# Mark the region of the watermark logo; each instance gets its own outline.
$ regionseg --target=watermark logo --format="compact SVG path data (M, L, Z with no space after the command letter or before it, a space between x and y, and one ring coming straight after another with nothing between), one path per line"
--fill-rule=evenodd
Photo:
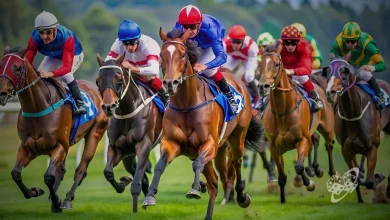
M332 193L331 197L331 201L332 203L336 203L342 200L348 193L352 193L358 185L359 169L357 168L353 168L348 171L341 177L337 176L333 176L326 182L327 188L327 190Z

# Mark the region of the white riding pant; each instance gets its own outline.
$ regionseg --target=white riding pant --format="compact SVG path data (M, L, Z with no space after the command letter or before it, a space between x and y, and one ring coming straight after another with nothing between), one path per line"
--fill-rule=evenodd
M201 49L202 51L198 61L199 64L205 64L215 59L215 57L214 53L211 47L205 49ZM215 67L211 69L207 69L202 72L209 77L211 77L218 71L219 67Z
M309 80L309 76L307 75L299 76L295 75L292 75L292 79L296 81L301 85L302 85L308 81Z
M357 74L355 76L362 80L366 81L370 80L372 76L372 72L371 71L367 71L360 68L362 67L351 65L350 66L350 70L353 74Z
M230 57L228 54L226 63L222 65L222 66L231 70L232 71L242 62L244 65L245 69L244 78L245 76L245 81L249 83L253 81L255 78L255 72L257 68L257 60L254 61L256 62L251 62L253 63L247 61L236 59L234 59L231 55Z
M84 56L82 52L80 55L74 56L71 72L68 73L62 76L57 77L55 78L67 84L71 83L75 78L74 78L73 74L80 66L83 61ZM51 57L45 56L42 62L38 68L38 72L42 70L47 72L52 71L58 68L62 65L62 60Z

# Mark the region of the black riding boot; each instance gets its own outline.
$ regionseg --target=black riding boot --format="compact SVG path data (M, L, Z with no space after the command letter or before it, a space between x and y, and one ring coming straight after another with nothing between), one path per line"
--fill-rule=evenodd
M235 100L234 97L234 96L225 78L223 78L223 79L216 83L219 88L226 96L228 100L230 107L232 111L232 112L236 112L238 107L238 105Z
M385 99L383 96L383 94L378 84L377 83L376 79L372 76L367 82L374 90L376 95L378 99L378 101L377 105L378 109L382 109L383 108L382 104L385 103L386 100Z
M310 95L310 96L315 102L315 110L316 112L322 109L323 109L323 104L320 98L315 89L311 91L309 95Z
M167 91L164 86L159 90L158 91L158 92L163 98L164 103L167 104L169 101L169 95Z
M74 115L85 114L86 114L86 108L83 100L81 96L80 90L79 88L76 80L73 80L72 82L68 84L68 86L73 97L76 103L77 108L75 112L74 111Z

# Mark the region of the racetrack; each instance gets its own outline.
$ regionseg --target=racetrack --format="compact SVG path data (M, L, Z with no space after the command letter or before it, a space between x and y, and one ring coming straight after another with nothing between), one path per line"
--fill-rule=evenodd
M162 219L178 220L187 219L203 219L206 213L208 194L203 194L200 200L186 200L185 195L190 188L193 180L191 161L184 157L177 158L166 170L162 177L157 198L157 206L149 207L146 212L140 207L144 197L140 196L139 213L135 214L131 213L131 198L129 186L123 194L117 194L110 184L105 180L103 173L103 147L101 142L99 149L89 167L88 175L76 192L76 197L73 203L73 210L64 210L62 214L51 214L48 199L48 191L43 180L48 157L42 156L34 160L22 173L24 183L29 187L38 186L45 190L45 195L27 200L13 181L10 174L14 164L19 143L16 129L16 125L0 127L0 219L77 219L151 219L155 220ZM246 191L252 198L252 202L248 209L242 209L237 205L218 206L222 199L222 186L220 185L214 213L213 219L302 219L329 219L389 219L390 213L390 204L371 204L373 191L362 190L365 204L358 204L355 192L346 196L343 200L336 204L331 203L330 198L331 194L327 191L325 183L328 179L327 173L328 169L326 152L321 139L319 163L324 170L324 178L312 178L316 183L316 190L310 194L304 187L298 189L293 187L292 182L295 173L293 165L296 151L285 154L288 179L286 187L286 196L287 204L281 206L279 195L267 193L266 174L259 159L253 184L247 184ZM73 178L75 166L75 154L76 146L72 147L67 160L65 177L58 192L62 199L73 184ZM377 173L390 174L390 137L383 139L378 155ZM340 152L340 148L337 144L334 151L336 168L341 175L348 170ZM115 175L117 179L126 173L121 163L115 170ZM248 177L248 169L244 169L244 178Z

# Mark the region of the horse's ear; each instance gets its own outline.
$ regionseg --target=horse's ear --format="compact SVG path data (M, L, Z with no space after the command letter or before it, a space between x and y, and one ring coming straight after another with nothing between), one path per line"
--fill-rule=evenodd
M281 53L283 46L281 39L280 41L279 39L276 43L276 53L279 54Z
M100 67L103 66L104 61L102 59L99 53L96 53L96 58L98 63Z
M167 40L167 36L165 32L163 31L161 27L160 26L159 33L160 37L163 42L165 42Z
M331 70L330 67L324 67L322 70L321 76L322 75L323 77L327 77L329 74Z
M121 65L125 57L126 52L124 52L123 55L118 58L116 62L117 65Z
M188 38L190 34L190 29L187 29L184 33L180 38L180 39L182 42L186 42L186 41Z
M7 45L4 49L3 56L9 53L10 51L10 47Z

